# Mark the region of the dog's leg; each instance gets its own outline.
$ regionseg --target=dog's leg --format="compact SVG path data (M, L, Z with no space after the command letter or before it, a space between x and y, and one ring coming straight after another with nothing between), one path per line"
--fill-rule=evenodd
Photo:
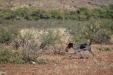
M80 59L83 59L83 57L81 53L81 49L80 49L76 51L78 52L77 53L80 57Z
M94 54L91 49L91 48L88 50L92 55L94 58Z
M68 52L68 48L66 46L65 51Z

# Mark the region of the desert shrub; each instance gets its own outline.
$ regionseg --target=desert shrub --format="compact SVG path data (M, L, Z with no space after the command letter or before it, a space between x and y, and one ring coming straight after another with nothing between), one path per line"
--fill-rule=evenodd
M107 30L112 32L113 34L113 24L112 20L108 19L105 19L101 22L103 22L103 28L105 28Z
M51 18L54 19L63 19L63 15L65 14L57 10L52 10L51 12L50 10Z
M106 11L106 13L108 17L113 19L113 13L112 15L113 11L113 4L111 4L107 7L106 8L107 13Z
M45 34L42 36L42 43L44 43L46 45L50 45L51 43L51 45L59 42L60 40L59 32L55 32L57 33L51 31L47 31L49 32Z
M102 18L113 19L113 13L112 15L113 11L113 6L112 8L113 5L111 4L107 6L103 6L102 8L97 8L92 10L92 17L98 18Z
M94 21L95 20L91 21L93 23L89 23L87 26L87 28L86 26L84 31L85 33L84 32L85 38L92 39L94 42L99 43L108 43L110 39L111 35L111 31L106 29L104 26L103 22L100 20L96 21L98 20Z
M81 23L76 24L78 25L73 25L69 26L68 31L73 37L72 40L75 42L79 42L77 43L82 42L84 42L90 39L92 39L93 42L98 43L110 43L110 41L112 33L112 28L113 28L112 24L113 22L108 19L102 19L104 20L100 19L97 19L97 20L94 18L92 18L92 19L86 22L83 23L85 24Z
M12 19L16 19L21 20L19 19L32 20L47 19L64 19L62 18L73 20L88 20L92 17L97 18L104 18L113 19L113 10L112 5L108 5L110 6L105 6L101 8L90 9L83 7L79 8L78 10L74 11L65 10L62 12L58 10L49 10L47 11L43 10L30 7L28 9L27 7L19 8L12 10L0 10L0 18L9 20Z
M75 11L65 11L65 17L64 15L65 19L78 20L79 20L79 14Z
M22 8L18 8L13 11L15 16L15 18L21 20L19 19L24 19L29 20L30 18L30 14L31 12L29 7L29 9L24 7ZM32 10L32 9L31 8L31 10Z
M16 52L12 52L11 50L5 49L1 47L0 50L0 64L6 64L8 63L21 64L26 62L24 61L22 56L18 53Z
M30 32L26 32L23 36L20 34L18 34L17 38L14 39L12 43L12 44L14 48L22 50L22 53L23 59L25 62L26 63L31 63L29 62L33 61L37 62L38 53L39 47L39 41L37 41L37 37L36 39L31 31L31 34Z
M92 13L91 13L89 9L85 8L81 7L83 8L79 8L79 10L77 10L77 12L79 16L79 20L88 20L91 16Z
M84 36L80 35L76 35L78 36L73 36L72 40L76 43L80 43L78 44L82 43L87 42L88 38L87 40Z
M15 15L14 17L13 11L9 10L0 10L0 18L8 20L13 19L14 19Z
M67 28L67 30L71 36L69 39L71 39L69 40L77 43L81 43L86 42L86 40L89 38L85 38L84 31L85 33L85 28L84 30L85 26L87 29L87 26L86 25L82 25L82 23L80 24L81 23L77 23L77 25L74 25Z
M12 50L1 47L0 48L0 64L23 64L27 63L34 64L33 62L35 62L35 64L45 64L48 62L46 60L38 58L39 57L35 54L37 53L32 51L26 50L24 50L21 52L12 51Z
M4 29L0 29L0 43L7 43L11 42L11 41L13 38L13 34L11 32L7 31Z
M46 11L40 10L33 10L30 16L31 16L33 20L44 19L49 19L50 18L50 14Z
M66 11L64 12L65 16L64 15L65 19L78 20L89 20L89 18L90 18L92 14L91 10L90 10L86 8L82 8L84 7L77 9L79 10L73 11Z
M107 12L107 9L106 8L102 8L100 9L95 9L91 11L93 12L92 16L96 18L109 18L109 16Z
M65 32L65 28L64 31L61 27L62 30L56 28L54 29L50 30L52 29L46 31L48 32L46 33L43 35L42 34L41 44L40 48L47 51L47 52L52 51L51 53L57 54L62 54L63 53L64 47L64 43L68 41L69 36L67 34L69 33ZM62 52L62 53L61 53L61 52Z
M22 52L23 58L23 59L25 62L26 63L31 63L32 61L37 62L38 62L37 57L38 59L38 54L36 49L33 49L36 47L32 48L34 47L30 48L24 48Z
M109 43L110 41L110 36L112 35L109 35L109 31L102 29L101 29L97 31L93 38L93 40L99 43Z
M109 8L113 10L113 4L111 4L110 3Z

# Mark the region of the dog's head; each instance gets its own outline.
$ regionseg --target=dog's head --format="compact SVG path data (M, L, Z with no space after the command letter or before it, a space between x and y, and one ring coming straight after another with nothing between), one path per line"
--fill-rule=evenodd
M68 48L69 49L73 47L73 43L68 43L65 49L66 52L68 52Z

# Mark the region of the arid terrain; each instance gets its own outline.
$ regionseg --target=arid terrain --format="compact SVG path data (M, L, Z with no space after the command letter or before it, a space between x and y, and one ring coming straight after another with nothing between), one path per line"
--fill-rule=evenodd
M39 57L47 60L47 63L45 64L2 64L0 65L0 69L1 75L113 75L113 46L111 45L92 45L92 49L95 55L94 59L91 55L87 56L89 57L88 59L84 58L85 59L79 59L77 55L75 53L74 55L71 49L69 53L61 54L53 54L51 53L47 54L49 53L41 54L43 55ZM97 50L102 47L107 48L109 47L110 51L105 51Z
M63 9L67 9L71 10L69 9L73 10L80 7L84 7L93 8L98 7L102 5L112 4L113 2L112 0L0 0L0 8L12 8L25 7L23 6L28 7L30 6L35 7L41 9L46 9L44 10L49 9L54 9L52 10L57 9L62 9L63 6L65 8Z
M113 75L113 0L0 0L0 75ZM92 55L86 51L81 52L84 58L80 58L79 54L75 53L73 49L69 49L69 52L66 52L69 47L69 43L71 43L71 48L76 48L79 50L92 50ZM80 45L84 45L83 49ZM94 57L93 55L94 52Z

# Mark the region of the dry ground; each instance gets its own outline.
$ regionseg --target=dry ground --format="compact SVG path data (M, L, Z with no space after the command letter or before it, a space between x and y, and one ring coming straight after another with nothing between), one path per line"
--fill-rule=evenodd
M47 64L34 64L36 65L30 64L1 64L0 67L0 74L1 72L5 73L0 75L6 75L4 74L9 75L113 75L113 46L111 45L105 45L101 47L108 47L112 50L110 51L100 51L96 49L102 46L98 45L93 45L92 48L95 55L94 59L91 55L87 55L90 57L87 59L79 59L77 55L73 54L70 50L70 53L67 53L63 55L55 54L57 55L51 54L47 54L47 53L40 56L41 59L43 59L47 60Z

